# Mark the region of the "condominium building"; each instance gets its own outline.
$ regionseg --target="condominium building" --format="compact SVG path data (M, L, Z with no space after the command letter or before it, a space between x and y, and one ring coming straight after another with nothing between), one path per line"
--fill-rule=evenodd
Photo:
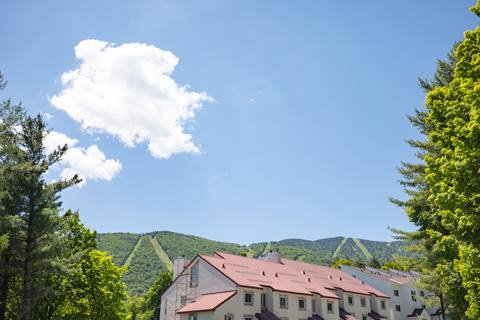
M271 252L258 259L218 252L211 256L199 255L191 261L176 259L174 265L174 281L161 297L160 320L341 320L369 320L392 319L390 313L390 299L388 295L340 270L282 258L277 252Z
M435 320L443 320L440 307L427 308L423 299L433 294L417 287L417 284L420 274L412 271L407 272L391 269L387 271L369 267L361 268L352 266L342 265L341 270L359 280L385 293L391 297L390 302L390 312L392 320L412 320L416 319Z

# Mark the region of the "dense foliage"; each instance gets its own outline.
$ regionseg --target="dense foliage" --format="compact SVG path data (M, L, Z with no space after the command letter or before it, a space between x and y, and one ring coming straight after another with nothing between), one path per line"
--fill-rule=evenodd
M132 320L157 320L160 318L161 302L161 296L165 291L171 284L173 280L172 277L172 272L168 271L163 273L157 278L153 284L148 290L145 296L139 298L133 299L130 306L131 310L131 316Z
M109 233L107 234L98 234L99 249L103 251L107 251L113 257L113 261L116 265L121 266L125 263L127 259L141 235L129 233Z
M172 260L178 257L183 256L190 259L194 257L198 254L212 254L216 251L220 251L239 254L245 250L245 247L237 244L220 242L194 236L171 232L163 231L155 234L155 236L158 241L167 254Z
M121 278L123 270L114 265L106 253L97 250L96 234L83 226L80 221L79 214L69 211L61 215L60 191L79 182L78 176L74 176L70 179L49 182L44 178L49 169L61 160L67 149L66 145L60 146L50 154L46 154L44 143L49 131L42 116L31 116L26 113L22 106L7 100L0 104L0 286L0 319L107 319L116 320L125 319L126 290ZM5 88L5 82L0 75L0 89Z
M139 295L144 294L147 290L154 282L162 272L168 271L168 267L162 262L155 251L155 250L148 238L150 236L142 236L139 241L134 253L134 258L131 259L128 265L128 270L124 278L125 281L128 285L128 290L131 295Z
M463 40L457 44L447 60L439 61L433 80L420 80L420 86L426 91L425 108L409 118L413 124L425 138L423 141L409 141L411 145L418 150L419 163L404 163L400 171L404 177L403 184L409 197L406 201L394 201L404 208L411 221L418 226L418 231L411 233L399 233L406 239L415 241L413 248L422 253L424 258L418 260L418 266L424 273L422 281L426 288L435 293L451 319L480 319L480 309L480 184L478 176L480 169L480 72L480 27L472 31L465 32ZM480 2L471 10L480 17Z
M374 256L379 260L378 264L387 261L395 255L406 255L407 253L403 250L405 243L401 241L387 242L372 241L339 237L312 241L299 239L289 239L276 242L266 242L253 244L249 246L244 246L232 243L219 242L199 237L171 232L162 231L144 235L119 233L105 234L98 235L99 247L105 250L114 256L116 261L123 259L128 271L124 278L129 289L129 293L133 295L140 295L145 293L149 286L153 283L160 273L171 268L173 260L181 256L191 258L199 254L212 254L217 251L239 254L250 257L257 257L271 250L277 250L286 258L324 265L330 265L335 261L342 258L348 258L360 265L369 263ZM167 253L167 257L156 251L152 243L152 239L157 241L161 251ZM136 246L132 244L134 239L141 239ZM113 247L113 253L108 249ZM118 259L120 251L122 258Z

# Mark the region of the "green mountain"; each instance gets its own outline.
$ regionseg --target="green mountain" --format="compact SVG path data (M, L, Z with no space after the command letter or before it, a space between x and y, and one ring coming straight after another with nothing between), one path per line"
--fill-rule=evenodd
M367 261L374 256L381 261L385 261L393 255L406 255L404 249L406 244L402 241L386 242L340 237L328 238L311 241L300 239L287 239L275 242L254 243L248 246L232 243L215 241L195 236L165 231L144 234L122 233L114 233L98 234L99 247L110 254L117 265L126 266L128 270L124 278L130 294L135 295L143 295L160 273L172 269L174 259L181 256L191 259L198 254L205 254L210 255L217 251L246 255L250 257L257 257L271 250L278 250L283 257L323 265L331 265L335 259L344 258Z

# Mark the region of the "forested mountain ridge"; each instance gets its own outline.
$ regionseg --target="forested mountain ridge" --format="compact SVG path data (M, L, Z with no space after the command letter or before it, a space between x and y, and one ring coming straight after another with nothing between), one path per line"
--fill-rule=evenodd
M183 256L191 259L198 254L212 254L216 251L227 252L237 254L243 254L250 257L257 257L270 250L274 249L279 251L283 257L317 264L330 265L337 259L346 258L353 260L361 260L367 262L373 257L384 262L394 255L406 255L404 248L406 244L401 241L386 242L340 237L326 238L317 240L289 239L273 242L256 243L246 246L233 243L215 241L200 237L167 231L161 231L144 234L124 233L104 233L97 236L100 249L106 251L113 257L113 261L119 266L125 265L128 269L124 279L128 286L130 294L139 295L143 294L155 280L161 272L171 270L173 260L179 256Z

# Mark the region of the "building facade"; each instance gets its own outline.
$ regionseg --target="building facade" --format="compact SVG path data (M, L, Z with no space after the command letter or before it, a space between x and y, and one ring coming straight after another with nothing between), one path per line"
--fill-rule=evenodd
M413 272L405 272L391 269L387 271L369 267L363 268L359 268L352 266L342 265L341 270L348 274L385 293L390 296L390 312L392 320L413 320L417 319L434 320L443 320L440 307L426 308L423 298L433 295L417 287L417 282L420 274Z
M191 261L177 259L174 264L174 283L163 293L161 301L160 320L341 320L369 320L392 319L390 312L390 299L388 295L340 270L281 258L278 253L272 252L259 259L250 258L217 252L214 256L199 255Z

